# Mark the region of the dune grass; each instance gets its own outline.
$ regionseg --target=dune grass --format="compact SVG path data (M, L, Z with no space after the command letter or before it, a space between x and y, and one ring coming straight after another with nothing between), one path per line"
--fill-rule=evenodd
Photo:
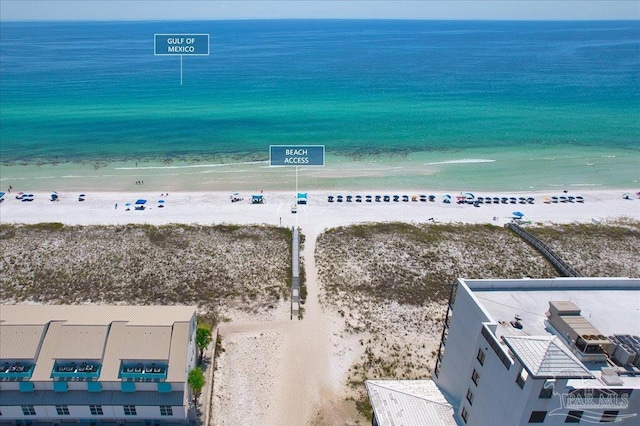
M315 252L321 291L321 303L331 309L335 309L345 318L347 333L359 333L364 351L359 361L350 367L348 382L353 392L351 396L362 414L370 419L364 380L378 378L417 379L430 377L436 356L449 291L456 278L548 278L556 276L557 272L541 255L508 229L491 225L382 223L358 225L331 229L319 236ZM608 225L559 225L526 227L543 240L586 276L640 276L640 222L623 221Z
M0 282L2 303L22 303L29 302L66 304L89 303L138 304L197 304L202 312L228 307L254 312L275 307L278 301L289 298L287 283L290 272L290 251L291 231L283 228L260 226L194 226L188 225L64 226L58 223L32 225L0 225Z

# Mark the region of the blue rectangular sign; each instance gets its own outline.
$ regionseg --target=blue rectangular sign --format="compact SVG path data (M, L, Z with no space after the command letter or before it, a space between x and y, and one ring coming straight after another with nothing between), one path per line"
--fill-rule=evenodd
M324 145L270 145L270 166L324 166L324 159L325 149Z
M154 34L154 55L209 55L209 34Z

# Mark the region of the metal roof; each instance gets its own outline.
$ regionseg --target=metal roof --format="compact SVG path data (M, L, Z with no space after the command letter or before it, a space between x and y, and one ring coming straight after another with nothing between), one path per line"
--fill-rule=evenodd
M31 380L50 381L55 360L98 360L102 363L99 381L119 381L120 361L166 361L169 366L167 381L182 382L186 380L187 356L189 348L191 321L195 318L196 306L99 306L89 305L75 306L42 305L8 306L0 306L0 359L34 359L36 366Z
M112 324L110 329L109 340L105 351L100 379L102 381L114 381L119 380L118 374L121 364L121 360L163 360L168 361L170 365L173 364L173 360L169 360L169 350L171 339L172 331L171 327L147 327L135 326L131 327L127 324L122 322L117 322ZM187 348L188 340L184 340L177 344L183 345ZM184 380L185 376L181 378Z
M454 407L449 403L433 381L429 380L368 380L364 382L379 426L455 426Z
M42 325L25 326L0 324L0 359L36 359L41 341L46 327Z
M102 358L104 348L108 332L108 326L68 326L61 322L53 322L49 326L44 338L39 356L38 357L32 378L34 381L50 379L54 363L56 359L67 360L97 360Z
M147 406L169 405L174 406L178 406L183 405L183 400L184 396L183 392L177 391L165 393L161 393L152 391L140 391L129 393L124 393L119 390L115 391L90 392L82 391L52 392L24 392L3 390L0 402L0 406L16 406L25 405L48 406L58 405L83 406L91 405L118 406L126 405Z
M184 381L187 373L186 369L187 365L188 347L188 343L190 339L189 332L190 327L188 323L176 323L173 328L169 357L171 360L168 367L166 382L177 382Z
M556 336L506 336L502 338L514 355L520 362L530 375L535 378L592 378L593 376L585 366L574 356Z
M121 359L163 360L169 360L169 349L171 341L172 327L154 327L132 326L127 325L117 340L111 341L109 344L120 345L119 351ZM185 344L188 342L184 341L181 343Z
M53 321L65 321L67 325L105 325L115 321L126 321L131 325L160 326L171 326L175 322L186 322L190 321L195 310L196 306L135 306L129 305L125 306L103 305L0 305L0 322L4 324L29 325L43 325Z

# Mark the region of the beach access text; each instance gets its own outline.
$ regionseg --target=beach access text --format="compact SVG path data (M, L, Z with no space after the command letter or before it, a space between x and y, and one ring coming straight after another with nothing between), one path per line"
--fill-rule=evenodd
M154 55L198 55L205 56L209 55L209 34L154 34Z
M325 145L270 145L270 166L324 166Z

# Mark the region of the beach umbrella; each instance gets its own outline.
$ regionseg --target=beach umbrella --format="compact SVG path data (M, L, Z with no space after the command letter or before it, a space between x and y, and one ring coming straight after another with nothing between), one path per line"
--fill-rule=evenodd
M131 203L127 202L126 204L125 202L125 206L131 206Z
M519 211L516 211L512 213L514 217L520 218L524 216L524 213L523 213Z
M139 199L134 203L137 205L142 205L146 204L147 200L143 199Z
M462 193L463 197L473 199L475 198L474 194L473 194L469 192Z
M165 200L161 199L157 201L159 202L157 203L163 204L161 203L165 203Z

